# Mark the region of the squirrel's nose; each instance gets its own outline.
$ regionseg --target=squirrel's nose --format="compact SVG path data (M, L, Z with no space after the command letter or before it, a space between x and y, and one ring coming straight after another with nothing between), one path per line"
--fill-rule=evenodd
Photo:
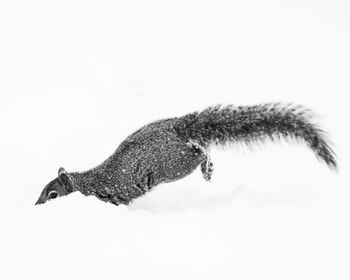
M36 205L43 204L44 203L41 199L40 197L35 204Z

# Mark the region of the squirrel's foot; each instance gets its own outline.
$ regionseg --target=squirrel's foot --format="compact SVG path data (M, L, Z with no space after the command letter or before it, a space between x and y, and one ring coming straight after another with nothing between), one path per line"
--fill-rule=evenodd
M201 164L201 169L203 176L206 181L210 181L212 176L213 170L213 163L211 161L209 156L207 154L205 158L205 159Z
M213 164L210 159L210 151L205 148L199 144L191 141L191 142L188 143L188 145L194 148L200 153L204 156L204 158L201 164L201 171L205 180L208 181L210 181L212 176L213 170Z

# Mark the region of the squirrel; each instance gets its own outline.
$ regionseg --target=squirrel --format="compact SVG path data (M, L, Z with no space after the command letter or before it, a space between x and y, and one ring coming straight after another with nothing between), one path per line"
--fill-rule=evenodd
M36 204L43 204L49 200L64 196L76 191L79 191L86 196L93 195L103 201L112 203L116 205L128 204L134 199L141 196L159 184L178 180L190 174L199 166L205 180L210 181L214 169L208 152L210 145L224 145L238 142L242 142L248 145L267 140L275 140L282 138L301 140L314 152L317 158L327 164L331 169L336 170L337 166L335 154L330 145L325 132L313 122L313 114L309 109L291 104L268 103L251 106L217 105L179 117L164 119L153 122L144 126L126 138L112 155L101 164L94 168L84 172L76 172L68 173L63 167L58 170L58 177L45 186Z

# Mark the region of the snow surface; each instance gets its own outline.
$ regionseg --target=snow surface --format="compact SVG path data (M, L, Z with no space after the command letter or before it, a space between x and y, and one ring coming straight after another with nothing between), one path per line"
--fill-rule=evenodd
M19 1L1 1L0 8L0 80L1 165L0 226L0 279L286 279L350 279L350 261L349 106L348 97L350 90L350 6L348 1L271 1L134 1ZM146 123L157 119L181 115L217 103L253 104L271 101L297 102L309 106L321 115L321 123L331 135L339 158L339 173L333 173L315 159L314 155L303 145L292 146L284 142L251 148L235 145L228 149L213 149L214 174L212 183L205 182L198 170L181 181L161 185L129 206L116 207L76 193L40 206L34 204L44 186L57 175L58 168L62 166L69 171L82 171L95 166L108 157L125 137Z

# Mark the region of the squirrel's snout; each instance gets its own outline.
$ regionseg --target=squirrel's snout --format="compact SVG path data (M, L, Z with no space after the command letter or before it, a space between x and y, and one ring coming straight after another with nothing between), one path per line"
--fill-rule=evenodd
M35 204L36 205L43 204L44 203L43 199L42 201L40 196L39 198Z

